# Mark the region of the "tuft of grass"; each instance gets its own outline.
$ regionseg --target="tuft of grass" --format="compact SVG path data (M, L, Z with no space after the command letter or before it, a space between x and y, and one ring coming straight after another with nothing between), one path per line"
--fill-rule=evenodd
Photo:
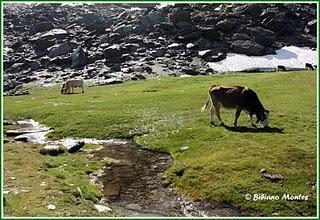
M266 216L316 216L316 191L309 186L309 182L316 180L316 124L316 73L311 71L253 74L230 74L215 76L203 76L188 78L162 78L140 82L130 82L119 85L87 88L85 94L61 95L58 86L45 88L32 88L29 96L4 97L4 117L32 118L54 129L50 136L55 138L68 137L120 138L137 134L134 139L146 148L169 152L175 158L175 163L166 173L167 178L178 191L195 199L203 199L230 204L240 208L254 211ZM242 113L237 124L243 127L239 130L228 129L228 127L210 126L208 113L201 113L200 109L206 102L208 95L208 89L211 84L234 85L247 86L255 90L266 109L270 110L271 130L247 129L249 125L248 118ZM253 194L282 195L288 193L294 195L306 195L310 198L306 201L254 201L244 199L247 193ZM281 174L284 178L281 182L275 183L265 178L257 171L264 168L269 172ZM232 125L235 112L223 109L221 115L226 125ZM188 150L182 152L179 147L188 146Z

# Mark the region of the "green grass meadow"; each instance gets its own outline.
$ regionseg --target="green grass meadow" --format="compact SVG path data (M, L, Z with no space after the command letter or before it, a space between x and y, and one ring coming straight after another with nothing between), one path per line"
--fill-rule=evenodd
M175 161L166 174L167 180L178 192L197 200L206 200L233 205L256 214L266 216L316 216L316 190L309 186L309 181L316 181L317 163L317 104L316 100L317 86L316 71L300 71L298 72L285 72L250 74L243 73L183 78L166 77L144 81L123 83L123 84L98 87L86 87L85 92L68 95L61 95L59 86L30 88L30 95L24 96L4 97L4 117L31 118L54 129L49 135L52 138L72 137L109 138L132 137L145 148L168 152L172 155ZM238 121L238 129L219 126L210 126L209 121L209 112L201 112L201 107L206 103L208 96L208 89L211 84L246 86L256 91L265 108L270 110L270 130L251 128L248 117L243 112ZM246 193L257 194L277 195L281 198L283 194L298 195L308 195L308 201L290 201L286 200L270 201L256 201L244 199ZM281 181L273 182L263 177L258 171L265 168L268 172L280 174L285 178ZM221 109L221 116L226 125L232 126L234 118L234 110ZM185 146L190 147L185 152L179 149ZM8 155L4 151L4 161Z

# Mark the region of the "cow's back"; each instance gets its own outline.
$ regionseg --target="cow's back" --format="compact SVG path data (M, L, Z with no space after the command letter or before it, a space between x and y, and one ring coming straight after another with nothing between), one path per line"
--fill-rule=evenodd
M67 81L67 86L70 87L82 87L83 85L83 81L81 80L71 80Z
M234 108L240 105L241 105L242 101L242 97L241 97L244 87L238 86L227 87L225 86L215 86L210 88L210 94L212 95L213 101L215 101L221 104L223 107L228 108Z

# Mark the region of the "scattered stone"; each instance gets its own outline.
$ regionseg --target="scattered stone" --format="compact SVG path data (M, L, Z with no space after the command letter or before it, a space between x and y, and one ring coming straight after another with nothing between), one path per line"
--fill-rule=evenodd
M112 209L106 206L102 205L94 204L94 206L97 210L99 212L108 212L112 211Z
M48 210L55 210L56 208L56 206L55 205L49 204L47 207Z
M266 173L266 169L262 168L264 169L260 169L259 172L260 173Z
M189 149L189 147L187 146L182 146L181 148L180 146L180 151L183 152Z
M63 154L65 151L65 149L58 145L48 145L44 146L40 151L40 154L54 156L58 156L56 155Z
M20 136L16 136L14 139L15 141L19 141L26 142L28 141L28 136L22 135L18 135Z
M284 179L283 176L279 175L281 174L277 174L265 172L263 174L264 177L272 181L273 182L275 182L280 181Z
M72 146L69 148L68 147L68 152L70 153L74 153L78 151L82 148L84 147L85 143L84 141L78 141L80 142L76 142L76 144Z

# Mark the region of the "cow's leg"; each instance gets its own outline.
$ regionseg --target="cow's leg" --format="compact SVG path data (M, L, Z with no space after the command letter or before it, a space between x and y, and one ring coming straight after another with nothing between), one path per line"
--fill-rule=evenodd
M219 121L220 126L221 125L225 125L224 124L222 121L220 114L220 108L219 104L215 105L214 104L215 112Z
M214 125L214 108L215 107L211 106L210 111L210 124Z
M84 88L82 84L82 93L84 93Z
M237 121L240 115L241 111L241 109L236 109L235 115L234 126L235 127L237 127Z
M256 129L256 124L254 122L253 118L253 114L249 113L250 120L251 126L255 127Z

